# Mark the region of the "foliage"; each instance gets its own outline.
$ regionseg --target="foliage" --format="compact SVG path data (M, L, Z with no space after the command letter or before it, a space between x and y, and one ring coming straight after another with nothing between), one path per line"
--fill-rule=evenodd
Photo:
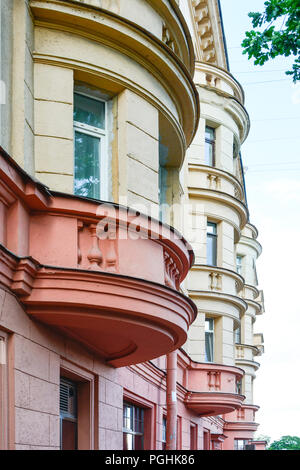
M294 84L300 79L300 0L268 0L264 3L265 9L264 13L255 12L251 12L247 15L252 19L253 30L246 32L246 37L241 44L244 49L243 54L248 54L248 59L255 58L254 65L264 65L269 59L273 59L278 56L283 56L288 57L292 55L296 57L291 69L285 73L293 76Z
M267 443L267 445L269 445L271 441L271 437L264 435L257 435L259 436L255 436L254 440L257 441L255 440L260 441L266 441Z
M269 450L300 450L300 437L294 436L283 436L281 439L276 441L272 442L268 449Z

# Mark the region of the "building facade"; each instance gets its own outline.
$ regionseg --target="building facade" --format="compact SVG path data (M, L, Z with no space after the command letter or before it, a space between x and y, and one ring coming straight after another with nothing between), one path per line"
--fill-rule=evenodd
M256 359L263 351L263 335L254 333L255 316L264 312L262 291L258 290L255 262L261 252L256 228L250 223L240 149L250 129L241 86L230 73L219 1L213 0L6 0L1 2L1 23L0 282L0 449L148 449L239 450L264 446L253 438L256 430L253 384L258 366Z

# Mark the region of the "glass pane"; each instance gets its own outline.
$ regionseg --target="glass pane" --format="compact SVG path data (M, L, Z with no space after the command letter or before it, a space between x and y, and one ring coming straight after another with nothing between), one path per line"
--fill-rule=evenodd
M143 435L139 436L141 435L136 435L135 438L135 449L133 450L143 450L144 448L144 440Z
M124 433L123 434L123 450L134 450L134 436L132 434Z
M214 166L214 148L212 143L208 143L206 140L205 145L205 164L209 166Z
M100 138L95 137L79 132L75 132L75 168L74 189L74 193L77 195L99 199L100 197Z
M214 319L210 318L212 319L206 319L205 322L205 331L208 331L213 332L214 330Z
M205 130L205 139L213 141L215 140L215 129L207 126Z
M92 98L91 98L75 93L74 98L74 121L76 121L84 124L102 129L105 129L105 103Z
M208 222L207 225L207 233L216 234L217 234L217 224L210 222Z
M128 430L132 430L133 432L133 407L126 405L124 405L123 416L124 417L123 422L123 427Z
M239 326L236 330L235 337L235 342L237 343L241 343L241 329Z
M62 430L61 445L61 449L64 450L76 450L77 448L77 424L78 423L65 420L62 420Z
M217 264L217 240L215 236L207 234L207 265L214 266L218 265Z
M208 362L213 362L213 333L209 332L205 332L205 361Z

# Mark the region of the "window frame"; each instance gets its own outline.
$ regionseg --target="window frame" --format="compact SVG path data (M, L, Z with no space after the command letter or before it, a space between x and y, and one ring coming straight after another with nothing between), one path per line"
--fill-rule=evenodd
M77 429L78 437L77 442L78 450L98 450L99 446L99 430L98 426L99 412L99 381L98 377L77 365L73 364L66 359L61 358L60 365L60 373L59 378L63 377L68 380L75 383L77 387L77 408L78 422Z
M238 326L234 332L234 340L235 344L242 344L242 330L241 326Z
M216 129L213 127L206 125L205 128L205 165L212 167L215 167L216 165ZM212 146L212 160L211 164L209 163L207 163L206 156L207 144ZM213 131L213 139L211 139L206 136L207 130L208 129L209 129Z
M243 269L243 263L242 265L243 260L243 256L241 255L236 255L236 270L239 275L242 275Z
M98 156L99 162L99 183L100 187L99 196L99 200L106 200L108 197L108 137L109 133L108 126L109 119L108 112L108 100L96 96L91 93L87 93L83 91L76 90L76 86L75 85L73 96L74 94L74 109L75 107L75 95L80 95L98 102L104 103L105 107L105 129L103 129L79 122L73 119L74 151L73 165L74 179L73 189L75 196L75 148L76 144L75 137L76 131L99 139L99 152ZM81 196L85 198L90 196Z
M215 348L215 319L211 317L206 317L205 320L205 362L208 363L212 363L214 362ZM208 360L206 349L207 342L206 337L207 339L207 334L210 334L212 337L212 356L211 360ZM212 322L212 331L211 329L207 330L206 327L207 322Z
M142 407L124 400L123 407L123 424L122 429L123 437L124 439L124 434L130 434L133 436L142 436L142 445L143 449L140 450L145 450L145 409ZM124 423L124 416L125 406L132 408L133 412L132 423L133 421L133 429L127 428L125 428ZM136 421L135 417L136 409L140 410L142 413L142 426L143 432L136 431L135 428L135 421ZM135 448L131 450L136 450ZM135 439L133 442L134 442L135 445Z
M60 387L63 381L64 382L65 382L69 385L73 386L75 390L75 411L74 415L71 414L66 412L62 412L61 409L59 414L60 418L60 448L62 451L62 447L63 441L62 443L63 431L62 433L63 425L63 421L68 421L72 423L76 423L75 436L76 448L73 450L78 450L78 388L77 383L63 376L60 376Z
M216 268L218 261L218 223L207 220L206 237L206 252L207 250L206 257L206 261L208 266L215 266ZM214 240L214 250L212 254L212 263L209 263L208 256L208 238ZM215 233L211 233L207 230L209 226L214 226L215 230Z

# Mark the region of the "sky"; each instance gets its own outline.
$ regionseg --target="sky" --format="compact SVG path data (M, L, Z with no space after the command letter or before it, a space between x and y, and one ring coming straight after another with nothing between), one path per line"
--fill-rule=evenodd
M255 332L264 334L265 354L257 358L261 365L254 383L254 403L261 407L255 419L260 425L256 435L268 435L274 440L286 435L300 435L299 421L300 417L300 355L299 351L300 335L300 304L298 296L300 288L300 91L300 84L294 85L291 77L284 74L291 63L291 58L277 58L268 62L262 67L253 65L253 59L249 61L240 46L246 31L251 29L251 19L247 17L250 11L264 11L264 0L221 0L222 11L231 72L244 88L246 96L245 106L250 115L251 129L248 138L242 147L243 162L246 170L245 174L250 220L258 229L259 233L258 241L263 245L263 252L257 263L259 286L264 291L265 303L265 314L257 318L254 328Z

